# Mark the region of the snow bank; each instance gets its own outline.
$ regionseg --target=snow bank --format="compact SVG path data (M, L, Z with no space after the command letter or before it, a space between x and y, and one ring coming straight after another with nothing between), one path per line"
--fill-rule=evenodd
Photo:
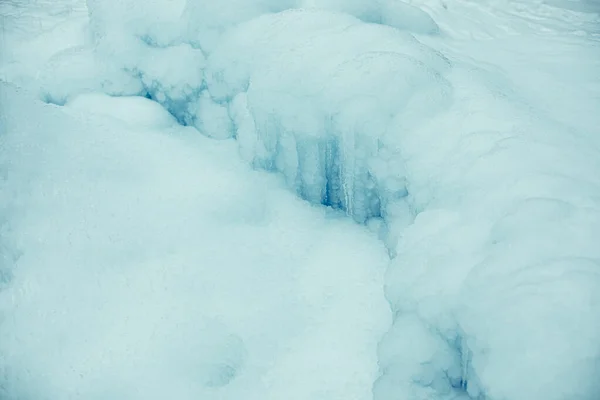
M9 269L14 274L8 287L0 291L0 396L4 399L149 399L160 398L279 399L334 398L371 399L371 384L377 375L376 345L389 323L389 308L381 290L387 257L382 244L344 219L327 218L326 209L308 206L284 189L272 175L250 171L237 157L233 146L201 137L194 129L176 126L159 131L166 118L159 118L150 130L135 123L137 118L157 113L156 104L147 100L88 95L75 99L64 108L41 104L5 84L1 87L3 120L2 152L3 174L1 202L6 230L19 253ZM121 106L126 106L131 114L123 117Z

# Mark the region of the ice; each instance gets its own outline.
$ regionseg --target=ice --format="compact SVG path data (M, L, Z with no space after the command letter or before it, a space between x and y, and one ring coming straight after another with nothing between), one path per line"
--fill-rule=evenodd
M126 68L135 76L139 77L147 96L161 104L183 123L190 124L195 116L195 112L189 110L190 104L198 99L204 84L203 69L205 62L205 58L201 51L194 49L187 44L183 44L165 48L155 48L138 42L139 48L139 56L131 61ZM176 64L172 60L177 60Z
M14 398L142 398L452 400L595 400L600 394L600 230L600 183L598 13L592 1L334 1L151 1L88 1L89 31L82 28L81 13L65 14L72 23L32 41L11 31L8 57L0 64L1 77L53 105L42 105L6 85L2 167L2 260L1 387ZM30 26L30 19L20 17L6 26ZM41 42L49 45L34 56Z
M213 101L207 91L203 91L197 100L190 103L187 110L192 117L190 122L202 133L209 137L216 139L228 139L234 135L234 130L232 121L229 115L228 108Z
M376 157L385 139L386 127L397 114L406 111L407 126L425 118L445 103L451 89L441 74L449 68L449 63L440 55L424 47L411 36L385 26L362 24L352 18L325 11L308 10L304 11L289 11L264 17L242 24L227 35L218 49L210 55L205 73L208 90L216 101L227 102L244 92L244 102L232 102L233 115L250 115L254 123L243 130L240 150L244 155L252 152L246 144L256 151L252 161L254 165L283 173L289 185L303 198L345 210L359 222L385 214L387 205L406 192L402 187L387 187L395 179L380 180L376 168L369 165Z

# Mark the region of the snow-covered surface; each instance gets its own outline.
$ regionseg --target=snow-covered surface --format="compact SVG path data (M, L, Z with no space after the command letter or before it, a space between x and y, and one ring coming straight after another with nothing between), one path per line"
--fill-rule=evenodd
M0 394L9 399L193 399L375 399L595 400L600 397L600 6L596 0L409 0L232 0L217 2L187 0L37 1L2 2L2 150L0 338Z
M274 176L249 170L238 158L232 142L224 144L202 137L192 127L165 127L169 114L147 99L79 97L64 109L38 103L11 87L3 86L4 133L2 158L7 176L3 184L3 208L8 214L7 234L19 252L8 288L0 294L3 318L0 339L3 399L101 399L196 398L202 396L237 399L370 398L370 385L377 375L376 345L389 323L389 311L382 290L387 257L381 242L345 219L329 215L325 208L313 209L285 190ZM130 116L105 116L112 109L127 106Z

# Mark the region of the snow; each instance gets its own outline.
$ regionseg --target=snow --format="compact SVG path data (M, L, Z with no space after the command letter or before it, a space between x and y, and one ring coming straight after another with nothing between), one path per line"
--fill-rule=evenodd
M188 0L53 2L38 0L27 5L14 2L3 4L6 55L1 62L3 126L0 288L0 393L7 398L149 399L153 398L370 399L595 400L600 394L600 146L599 13L595 1L353 0L229 1L216 3Z
M78 46L60 52L50 58L40 71L36 82L39 86L40 98L47 102L62 105L75 96L82 93L97 92L102 92L112 95L134 95L142 91L142 85L122 70L106 64L91 50L82 46Z
M113 97L100 93L87 93L77 96L64 105L69 108L79 111L80 115L93 114L113 118L125 123L134 129L138 128L147 129L166 129L175 125L176 121L173 116L157 103L146 98L135 96L125 96Z
M209 137L217 139L228 139L234 135L234 127L231 119L229 115L228 108L213 101L207 91L203 91L197 100L192 102L188 107L188 111L191 115L191 122L199 131Z
M20 254L14 262L11 285L0 293L0 304L3 317L0 345L2 357L2 397L7 399L106 398L126 399L211 397L260 399L269 398L370 398L370 385L377 375L376 344L389 322L389 310L381 289L387 258L383 246L374 237L343 219L327 217L326 209L311 207L288 193L274 176L249 170L237 157L234 148L199 136L194 129L165 124L166 116L157 112L157 104L145 99L84 95L63 109L39 103L5 84L2 108L6 111L2 160L11 167L3 186L3 204L10 206L7 224ZM106 115L128 105L129 116ZM342 339L337 336L340 328L347 332ZM145 125L134 123L148 115Z

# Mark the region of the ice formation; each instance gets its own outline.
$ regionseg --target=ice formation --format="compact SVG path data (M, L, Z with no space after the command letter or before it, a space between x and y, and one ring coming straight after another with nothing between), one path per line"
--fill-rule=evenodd
M69 45L63 43L42 62L35 80L8 62L1 76L37 94L40 100L65 107L4 103L13 114L5 136L14 142L3 155L3 165L55 193L40 205L13 176L5 186L25 204L6 200L3 209L39 213L9 222L25 230L8 234L3 253L31 248L18 259L24 278L3 290L5 315L2 353L8 397L28 386L24 395L93 398L144 398L150 396L229 398L368 399L593 400L600 396L600 187L598 8L592 1L491 2L428 0L305 0L301 1L87 0L86 37ZM70 207L97 197L109 203L120 195L124 208L115 213L127 221L114 242L92 247L79 236L75 254L91 263L97 275L104 265L103 250L116 248L132 267L116 285L115 299L88 319L106 329L105 313L116 313L121 328L131 317L141 325L108 336L117 349L132 346L133 358L84 352L86 339L105 349L110 344L80 328L77 339L63 333L76 316L63 314L45 342L36 334L22 344L16 335L41 326L45 318L27 319L40 306L70 309L81 294L59 295L68 276L86 279L78 261L64 261L57 252L72 238L64 232L56 236L57 243L41 248L29 230L46 232L71 220L76 231L87 217L102 226L111 208L83 209L80 219L69 219ZM18 143L36 142L36 126L18 117L26 107L56 123L69 147L50 140L26 151ZM307 210L291 193L311 204L338 210L377 233L392 259L386 262L369 234L319 208ZM50 284L37 296L27 294L42 255L61 272L41 274ZM147 241L159 248L169 265L175 260L181 279L169 278L162 262L135 259L148 248ZM163 318L169 320L158 331L158 354L144 353L145 329ZM378 266L388 263L383 288L393 316L392 323L376 292ZM157 206L151 188L158 183L161 190L157 225L142 222ZM184 268L195 257L225 264L223 272L207 266ZM218 304L226 322L215 322L201 304ZM208 227L198 251L189 224ZM99 278L98 297L107 296L110 274ZM138 311L158 307L155 317L139 320ZM30 386L24 372L32 368L42 377ZM268 314L251 317L237 308L245 306ZM126 282L146 273L147 279L133 289ZM249 166L277 174L249 173L235 153ZM183 244L171 243L177 232L191 235ZM186 325L187 314L199 312L198 325ZM196 298L186 294L206 291L206 284L219 289ZM67 133L82 130L97 132L82 139ZM120 127L107 136L101 134L103 124ZM165 365L176 365L184 374L165 372ZM199 181L186 192L179 189L192 183L189 170ZM42 357L36 344L53 348ZM136 149L145 143L132 161L126 152ZM82 148L91 162L73 155ZM150 234L158 225L166 230L161 236ZM36 178L44 168L53 180ZM14 311L6 299L18 294ZM20 140L13 123L29 136ZM98 188L92 182L91 172L101 177ZM198 132L214 140L191 139ZM182 314L169 315L171 302ZM106 229L98 228L96 235L104 241ZM136 369L156 355L149 368ZM55 353L64 340L66 355ZM26 98L5 86L13 98ZM379 374L374 371L375 342ZM57 160L64 151L74 159ZM10 281L13 268L1 273ZM71 171L80 161L85 171ZM76 180L62 182L73 172ZM239 265L259 266L245 271Z

